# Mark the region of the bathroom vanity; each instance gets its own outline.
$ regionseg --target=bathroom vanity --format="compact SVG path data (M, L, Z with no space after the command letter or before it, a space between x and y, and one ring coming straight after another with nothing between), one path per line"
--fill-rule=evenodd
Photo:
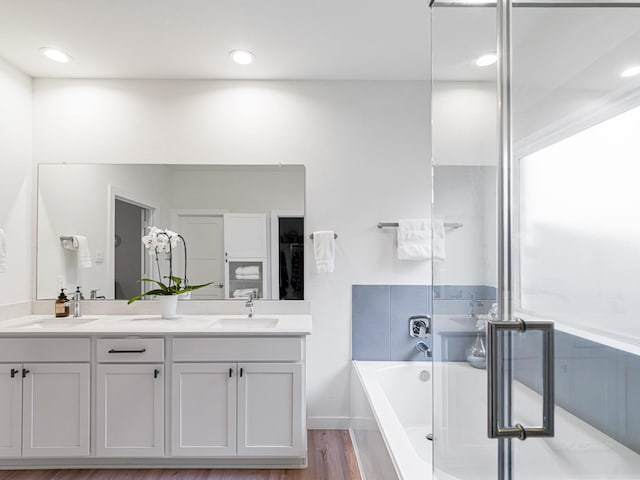
M293 468L306 467L305 342L311 331L311 315L282 315L187 315L175 320L165 320L149 315L99 315L88 317L58 319L42 315L31 315L0 322L0 468L65 467L246 467Z

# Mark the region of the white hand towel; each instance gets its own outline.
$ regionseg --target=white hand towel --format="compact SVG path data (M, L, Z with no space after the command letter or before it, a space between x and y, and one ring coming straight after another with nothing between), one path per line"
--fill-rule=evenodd
M90 268L93 266L89 247L88 241L86 237L82 235L73 235L74 241L74 245L77 245L78 265L83 268Z
M431 259L431 224L429 219L403 219L399 220L399 226L397 232L397 255L399 260L407 260L422 261Z
M7 257L7 241L5 232L0 228L0 273L4 273L6 269Z
M335 231L317 231L313 232L314 252L317 270L319 272L323 272L330 273L334 271L335 257Z
M259 266L255 265L254 266L250 266L238 267L235 270L235 274L236 276L241 275L260 275Z
M446 259L445 240L446 239L445 232L444 222L442 219L434 218L432 220L432 257L433 261L443 261Z

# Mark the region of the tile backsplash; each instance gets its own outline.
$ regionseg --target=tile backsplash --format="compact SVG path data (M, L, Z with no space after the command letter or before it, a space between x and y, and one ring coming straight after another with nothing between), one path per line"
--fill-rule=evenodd
M418 340L409 336L408 318L413 315L431 315L431 287L426 285L352 285L352 359L357 360L427 360L424 355L414 348Z
M357 360L408 360L415 361L428 360L415 347L419 339L409 337L408 318L413 315L468 314L471 300L475 302L476 313L486 313L496 298L496 288L480 285L465 286L459 285L352 285L352 359ZM475 332L459 332L449 335L445 332L445 338L441 340L448 347L440 349L448 355L438 359L456 361L463 360L464 349L475 336ZM427 343L431 346L432 338Z

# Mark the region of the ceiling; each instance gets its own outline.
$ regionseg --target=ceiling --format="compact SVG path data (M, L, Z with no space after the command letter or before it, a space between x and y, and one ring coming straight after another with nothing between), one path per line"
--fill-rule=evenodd
M449 81L496 81L496 67L477 68L473 63L478 56L495 50L495 9L486 7L464 8L436 8L430 13L426 0L0 0L0 56L33 77L93 78L343 80L426 80L430 78L430 42L432 37L434 78ZM638 82L620 79L619 73L624 67L640 61L640 8L516 8L513 15L514 87L528 92L526 98L534 104L551 91L582 89L608 91L638 86ZM74 57L69 64L58 64L43 57L38 48L45 46L60 48ZM255 64L244 66L233 63L227 53L235 48L246 48L256 55Z
M428 78L429 11L425 0L78 0L0 0L0 56L33 77L102 78L223 79L419 80ZM38 53L43 45L62 49L74 58L69 64L55 64ZM248 49L256 55L256 61L250 66L236 65L228 56L229 51L239 48Z

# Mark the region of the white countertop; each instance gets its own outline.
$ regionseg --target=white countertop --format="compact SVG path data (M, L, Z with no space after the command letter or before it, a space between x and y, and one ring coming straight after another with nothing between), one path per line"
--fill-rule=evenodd
M250 320L247 315L183 315L173 319L163 319L158 315L108 315L93 314L76 318L72 317L56 318L51 315L28 315L0 321L0 336L58 336L62 334L66 336L89 335L190 335L194 334L212 336L301 336L311 334L312 328L312 316L307 314L266 314L256 315Z

